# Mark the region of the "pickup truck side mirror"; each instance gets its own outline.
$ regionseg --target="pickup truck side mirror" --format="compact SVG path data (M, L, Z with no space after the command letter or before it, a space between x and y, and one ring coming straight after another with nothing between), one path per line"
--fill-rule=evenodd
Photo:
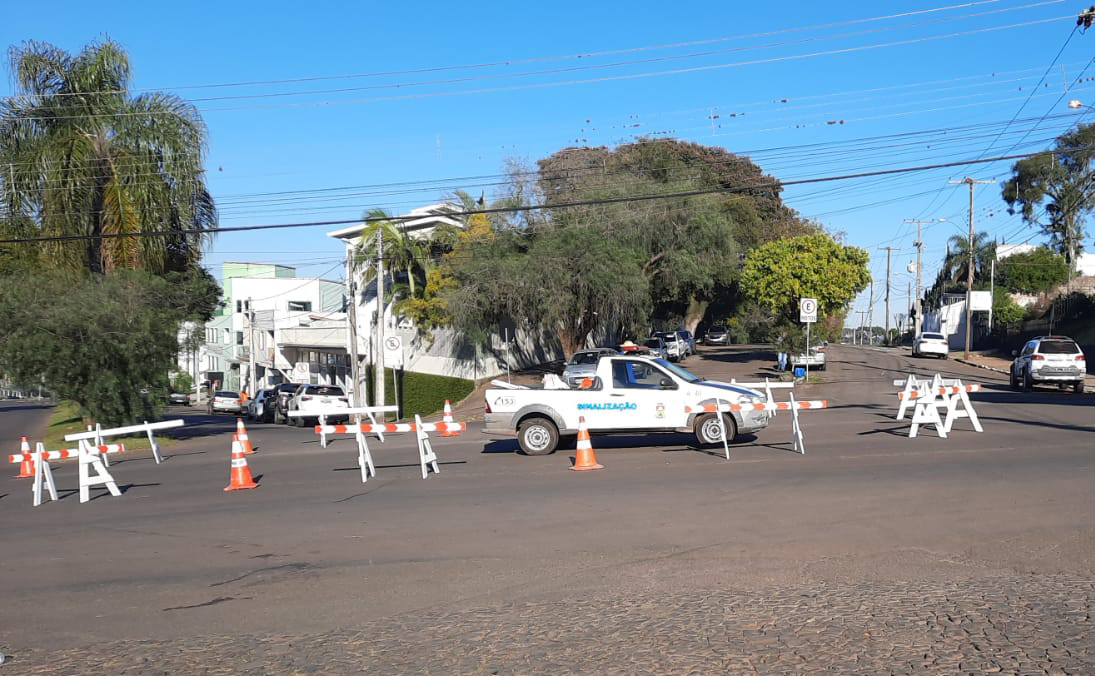
M1011 356L1013 357L1017 357L1018 355L1018 351L1016 350L1012 350L1011 352Z
M676 386L672 380L668 378L662 378L660 382L660 389L665 390L671 390L676 389Z

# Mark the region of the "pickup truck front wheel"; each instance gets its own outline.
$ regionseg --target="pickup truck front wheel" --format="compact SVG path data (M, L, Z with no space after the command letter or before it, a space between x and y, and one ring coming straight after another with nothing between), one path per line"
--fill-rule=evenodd
M559 430L551 420L541 417L533 417L522 421L518 429L518 439L520 447L524 454L531 456L547 455L555 451L559 442Z
M722 444L722 434L716 414L705 414L697 419L694 426L694 431L698 441L702 445ZM723 419L725 425L728 443L733 441L737 435L736 422L732 416L724 414Z

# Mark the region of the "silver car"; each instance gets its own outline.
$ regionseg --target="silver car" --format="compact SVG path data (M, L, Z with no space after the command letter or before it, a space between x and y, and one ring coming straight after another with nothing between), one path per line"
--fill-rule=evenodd
M708 328L704 335L704 343L707 345L724 345L728 344L729 337L726 328L721 325L713 325Z
M569 387L577 387L586 378L592 378L596 373L597 365L601 357L608 355L618 355L616 351L610 348L595 348L576 352L564 367L562 378Z

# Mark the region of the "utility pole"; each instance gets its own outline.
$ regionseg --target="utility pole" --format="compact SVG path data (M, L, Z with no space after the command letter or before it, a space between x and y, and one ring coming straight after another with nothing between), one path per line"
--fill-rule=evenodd
M923 247L923 243L921 237L921 225L927 223L934 223L943 220L940 219L925 221L909 219L905 219L904 223L915 223L917 227L917 236L914 244L917 250L916 273L916 292L915 301L914 339L921 332L922 322L921 281L921 252Z
M873 345L873 276L870 281L870 290L867 321L868 330L869 344Z
M248 297L246 301L247 307L248 329L249 353L249 395L253 397L257 395L256 359L255 354L254 328L254 310L252 302L252 298Z
M886 246L877 248L887 250L887 266L886 281L885 304L885 343L888 345L890 341L889 327L890 307L890 295L891 255L893 250L901 250L897 247Z
M384 347L385 314L383 268L383 229L377 226L376 235L377 258L376 263L377 279L377 321L375 326L376 342L375 362L376 366L374 397L373 406L383 406L385 401L385 377L383 353Z
M357 281L355 272L354 251L350 247L347 251L347 283L349 336L350 366L350 376L352 384L351 390L352 394L352 407L356 408L362 406L362 398L359 392L361 381L359 374L357 325Z
M969 225L967 287L965 305L965 321L966 325L964 358L968 360L971 340L972 318L971 298L974 269L975 254L974 249L974 184L991 184L995 181L977 180L967 177L960 181L949 181L950 184L969 184Z

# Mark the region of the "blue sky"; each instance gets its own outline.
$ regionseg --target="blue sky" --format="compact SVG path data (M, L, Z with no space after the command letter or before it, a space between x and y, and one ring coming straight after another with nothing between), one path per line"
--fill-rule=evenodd
M613 145L642 135L671 136L748 155L767 172L787 182L1036 151L1080 120L1092 121L1093 110L1068 110L1070 98L1095 105L1095 35L1075 31L1075 15L1087 5L1061 1L982 0L905 2L665 3L551 3L550 9L489 3L263 3L261 12L243 3L189 3L181 13L162 3L55 3L49 18L31 3L8 4L0 42L8 47L33 38L73 51L106 34L130 52L134 88L169 91L195 102L209 127L208 179L225 227L353 219L374 206L398 212L437 201L451 189L492 193L508 158L530 163L570 145ZM946 220L924 227L924 286L933 281L949 236L967 231L969 190L947 180L1006 180L1010 161L878 177L786 186L786 203L872 254L876 324L882 324L886 253L880 246L894 246L890 315L906 308L915 230L905 219ZM300 275L340 278L342 248L323 234L339 225L285 230L221 234L205 261L217 271L224 260L265 261L297 266ZM1007 214L996 184L976 189L975 227L1007 242L1042 241L1036 231ZM866 292L854 303L857 311L870 305ZM13 93L5 78L0 95Z

